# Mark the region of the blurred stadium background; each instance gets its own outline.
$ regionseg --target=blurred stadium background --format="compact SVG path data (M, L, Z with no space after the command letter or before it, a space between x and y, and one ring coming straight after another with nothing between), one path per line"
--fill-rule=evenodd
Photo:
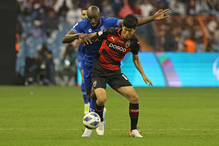
M1 77L0 84L5 85L24 85L27 77L27 58L34 58L40 47L42 46L43 42L47 42L48 48L52 51L55 71L54 72L54 80L53 85L59 85L58 70L61 59L61 55L66 46L62 42L62 38L72 27L76 22L80 21L80 13L82 8L92 5L97 5L101 10L102 15L108 17L113 17L122 18L127 14L131 13L139 17L147 17L154 14L157 10L170 8L172 11L170 17L160 21L155 21L137 28L136 35L139 39L141 48L140 53L140 58L146 74L152 81L156 87L163 87L168 86L173 87L190 86L210 86L212 87L219 86L219 1L215 0L17 0L16 2L10 1L1 5L1 14L5 19L14 31L10 31L4 27L1 28L2 34L11 34L3 36L1 40L5 47L11 47L1 53L1 61L0 65L1 69ZM131 54L127 54L122 64L122 70L128 77L135 87L142 87L146 86L143 81L140 75L136 70L132 62L132 58ZM80 85L81 81L81 76L77 72L77 84ZM10 40L10 46L2 40ZM11 16L11 20L6 18Z

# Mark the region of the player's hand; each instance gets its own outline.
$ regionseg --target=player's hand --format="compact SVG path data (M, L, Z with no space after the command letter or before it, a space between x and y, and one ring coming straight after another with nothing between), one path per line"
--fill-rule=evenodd
M83 41L85 46L91 44L92 44L92 42L88 35L86 34L80 33L79 36L79 38Z
M154 20L159 20L169 17L169 15L171 12L171 10L169 9L161 10L163 9L159 10L152 16L154 16Z
M145 76L146 77L143 77L144 80L147 85L149 82L149 87L150 85L153 86L153 85L150 79Z

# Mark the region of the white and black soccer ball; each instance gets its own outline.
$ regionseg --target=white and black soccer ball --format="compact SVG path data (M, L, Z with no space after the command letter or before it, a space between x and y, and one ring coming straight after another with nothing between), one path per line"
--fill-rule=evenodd
M90 112L84 116L83 119L83 123L86 128L91 129L96 129L99 125L101 121L100 116L95 112Z

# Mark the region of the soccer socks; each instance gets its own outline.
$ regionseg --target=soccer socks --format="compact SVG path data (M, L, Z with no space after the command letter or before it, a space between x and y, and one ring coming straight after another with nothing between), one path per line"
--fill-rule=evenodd
M85 104L88 104L89 103L86 92L85 85L83 82L81 85L81 90L84 101Z
M95 112L96 111L95 108L96 100L94 100L90 99L90 107L89 112Z
M134 104L130 103L129 110L129 114L131 121L131 130L136 129L137 129L138 118L139 114L139 104Z
M104 105L102 106L100 106L96 104L95 106L96 112L100 117L101 119L101 123L103 120L103 115Z

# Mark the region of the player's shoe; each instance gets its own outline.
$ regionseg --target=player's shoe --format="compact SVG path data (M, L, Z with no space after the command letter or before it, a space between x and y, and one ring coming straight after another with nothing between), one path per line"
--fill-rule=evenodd
M88 104L84 104L84 114L85 114L89 113L90 103L86 103Z
M100 124L99 127L97 127L96 131L98 135L104 135L104 129L106 125L105 115L106 113L106 109L104 106L103 115L103 120Z
M82 136L83 137L90 137L92 132L93 131L87 128L85 128L85 130Z
M103 134L104 136L104 121L103 121L101 122L100 123L100 124L96 129L97 134L102 136Z
M139 134L138 130L134 129L135 130L130 130L129 135L129 137L143 137L143 136Z

